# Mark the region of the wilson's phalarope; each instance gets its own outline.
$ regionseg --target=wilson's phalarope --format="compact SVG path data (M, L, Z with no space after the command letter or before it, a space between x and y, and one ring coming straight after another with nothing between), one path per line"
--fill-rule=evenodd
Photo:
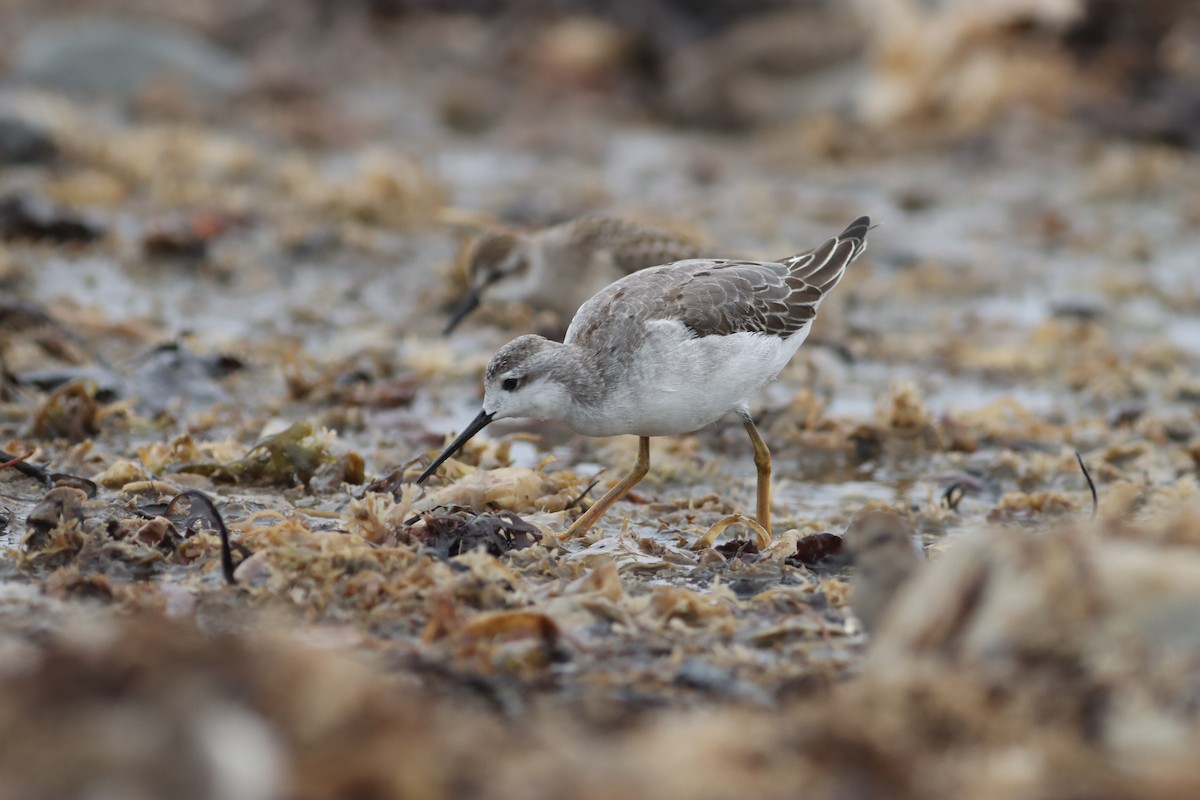
M699 258L645 269L622 278L593 296L576 313L561 344L532 334L516 338L495 353L486 370L483 409L416 481L420 484L474 435L495 419L523 417L562 421L579 433L592 436L639 435L639 455L633 471L609 491L573 524L567 535L584 533L649 470L649 437L693 432L734 409L742 421L754 447L757 474L757 522L770 535L770 454L752 420L745 400L778 375L807 337L821 301L839 282L849 264L865 251L870 220L865 215L815 249L773 263Z
M640 269L702 255L702 243L697 239L612 216L590 215L536 232L496 231L484 234L476 244L468 268L469 289L452 314L444 330L447 335L484 300L527 303L536 309L553 311L563 320L569 319L586 300L611 283Z

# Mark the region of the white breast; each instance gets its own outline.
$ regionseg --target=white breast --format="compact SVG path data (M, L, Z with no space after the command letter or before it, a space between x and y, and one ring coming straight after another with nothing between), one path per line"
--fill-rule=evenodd
M650 436L683 434L704 427L743 403L779 373L797 351L807 334L808 326L787 339L755 333L739 333L695 338L685 326L675 321L657 320L646 323L650 333L642 347L632 354L619 377L620 384L598 408L577 407L566 423L582 434L600 436L626 434Z

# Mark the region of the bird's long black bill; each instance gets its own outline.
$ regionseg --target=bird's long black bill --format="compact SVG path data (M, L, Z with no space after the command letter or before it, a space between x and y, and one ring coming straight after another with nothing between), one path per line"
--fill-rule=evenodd
M450 335L455 328L472 312L479 307L481 301L479 292L472 289L463 299L451 314L450 318L443 331L444 336Z
M417 479L416 483L420 484L433 474L441 464L458 452L473 436L489 424L493 419L493 415L481 410L479 414L475 417L461 433L433 462Z

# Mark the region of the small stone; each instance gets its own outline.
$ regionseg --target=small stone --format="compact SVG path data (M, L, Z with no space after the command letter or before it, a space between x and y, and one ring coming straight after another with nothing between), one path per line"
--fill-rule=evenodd
M103 231L64 209L56 208L24 194L11 194L0 199L0 239L7 241L17 240L30 241L51 241L57 243L85 243L93 241L103 235Z
M69 487L57 487L49 490L30 512L26 520L27 528L42 532L46 532L53 529L66 519L75 519L82 523L84 519L83 507L88 495L81 490Z
M128 484L147 479L144 471L140 465L128 459L118 459L104 471L94 476L92 480L99 485L108 489L120 489Z
M132 538L144 545L151 547L157 547L169 539L177 540L179 537L172 523L164 517L156 517L148 521L134 532Z
M228 98L245 87L245 68L239 60L189 31L171 25L138 21L103 15L95 15L64 22L47 23L24 39L11 60L11 76L18 80L76 94L118 95L130 100L143 91L164 83L184 89L193 96L214 99Z
M37 164L49 163L57 157L58 149L53 139L47 132L21 119L10 117L0 117L0 165Z

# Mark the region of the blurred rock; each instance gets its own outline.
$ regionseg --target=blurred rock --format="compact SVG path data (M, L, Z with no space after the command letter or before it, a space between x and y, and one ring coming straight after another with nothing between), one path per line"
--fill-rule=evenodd
M667 110L677 121L718 129L738 128L756 124L788 121L804 114L850 107L859 54L866 44L862 25L843 7L801 6L745 18L714 37L673 52L665 61L664 74Z
M181 344L168 343L143 356L138 366L129 377L124 389L126 396L137 397L139 409L146 413L160 413L175 408L180 408L193 413L229 399L228 395L219 382L226 369L224 360L220 358L201 358Z
M345 158L331 159L319 166L306 159L294 159L285 166L283 177L288 190L301 200L339 218L351 218L365 223L403 228L425 225L434 219L446 196L445 187L426 170L416 158L390 147L372 146Z
M862 512L853 520L845 535L845 551L857 568L852 583L853 590L852 607L866 630L872 633L876 632L896 599L900 590L922 563L923 551L918 544L911 526L900 516L890 510L874 509Z
M439 109L442 121L455 131L471 134L478 134L494 126L503 111L502 99L473 81L465 80L451 81L439 99Z
M1066 33L1065 42L1076 55L1090 66L1111 70L1142 79L1166 72L1180 78L1197 75L1200 69L1197 59L1197 27L1200 23L1200 10L1192 0L1154 0L1142 3L1130 3L1123 0L1084 0L1082 10Z
M1200 6L1179 0L1157 0L1139 5L1110 0L1091 0L1086 6L1086 14L1068 31L1064 41L1086 71L1104 76L1117 91L1106 92L1083 109L1083 120L1105 133L1182 147L1200 147L1200 41Z
M1007 707L1040 722L1059 724L1107 747L1110 754L1132 765L1146 758L1191 758L1200 724L1195 677L1200 669L1200 556L1194 548L1154 546L1146 542L1110 538L1095 528L1068 527L1035 535L996 528L953 544L942 559L917 572L901 590L874 641L863 677L880 686L916 685L953 675L986 687L1004 687ZM1193 513L1184 519L1194 529L1200 518Z
M15 240L87 243L103 236L103 231L64 210L51 207L23 194L14 194L0 199L0 239L7 241Z
M196 97L210 99L222 99L238 93L245 85L245 69L237 59L190 32L164 23L153 23L106 16L89 16L66 22L47 23L23 41L12 58L11 75L18 80L71 93L109 95L131 99L143 91L164 84L179 88Z
M49 490L42 499L28 514L26 524L29 531L44 534L66 520L74 520L82 524L84 520L84 507L87 497L83 491L69 487L56 487Z
M45 131L23 120L12 117L0 117L0 165L33 164L43 164L54 160L58 153L58 149L52 137Z
M538 71L544 77L564 86L599 87L610 85L615 79L616 73L624 67L632 51L629 36L617 26L600 20L584 17L574 17L555 23L541 32L530 49L530 57Z
M1180 147L1193 148L1200 147L1200 90L1193 82L1159 83L1135 96L1122 97L1111 102L1087 107L1081 113L1082 120L1101 132L1131 139Z
M1083 0L998 0L984 4L957 0L888 0L873 5L870 14L862 14L869 27L869 71L859 86L859 114L865 122L880 129L902 124L932 126L940 131L963 132L975 129L1017 104L1061 105L1079 77L1058 40L1083 14Z
M230 216L210 211L196 211L188 214L166 216L148 225L141 239L141 249L147 257L186 261L202 261L208 257L211 244L237 224L238 220Z

